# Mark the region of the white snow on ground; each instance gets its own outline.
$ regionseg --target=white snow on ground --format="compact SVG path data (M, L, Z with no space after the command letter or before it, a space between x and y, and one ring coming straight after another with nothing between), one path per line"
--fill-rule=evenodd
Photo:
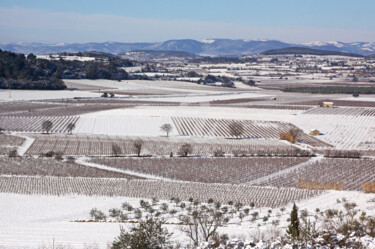
M0 244L6 248L37 248L44 244L50 248L54 239L56 245L68 245L77 248L84 248L85 245L91 245L96 244L101 248L106 248L107 243L113 241L114 237L120 233L119 224L79 223L69 222L78 219L88 219L91 208L97 207L100 210L107 210L114 207L120 207L121 203L125 201L124 198L108 197L63 196L65 197L5 194L1 192L0 197L0 211L2 214L0 217ZM139 200L127 198L127 202L135 205Z
M57 55L37 55L35 56L39 59L55 60L59 60L61 57L64 60L68 61L72 61L76 60L81 61L94 61L95 59L94 57L76 56L67 56L59 55L55 54Z
M88 220L90 210L95 207L108 214L109 208L119 208L123 202L127 202L134 207L138 207L140 199L132 198L106 197L68 196L43 196L10 194L0 193L0 228L0 244L6 248L37 248L44 244L50 248L54 240L55 245L63 245L72 248L84 248L94 244L98 248L106 248L120 232L120 223L79 223L70 221L77 220ZM300 210L307 210L311 219L316 213L316 207L322 211L329 209L343 209L342 198L355 203L368 215L375 215L375 194L368 194L352 191L326 191L326 193L316 197L296 203ZM260 230L265 232L272 227L271 222L279 219L281 231L285 231L293 204L288 204L284 213L278 208L273 209L268 222L263 222L261 218L268 215L269 208L253 208L250 212L259 212L259 219L254 222L246 221L251 217L246 217L241 225L238 218L231 219L228 225L220 228L218 232L228 233L231 238L249 239ZM168 232L174 232L173 239L186 243L186 238L178 230L176 226L167 225Z
M129 170L115 168L100 164L90 162L86 161L89 159L82 157L84 158L80 158L76 159L76 163L90 167L107 170L108 171L123 173L127 173L125 174L136 176L154 180L173 181L170 179L162 177L146 174L141 173Z
M117 113L120 115L114 115L112 114L108 115L92 114L83 116L77 121L75 130L74 131L75 134L93 134L116 135L120 135L145 136L152 137L165 135L165 132L161 131L160 127L164 124L171 124L174 128L170 134L172 136L177 134L177 130L174 126L171 117L167 117L133 116L126 116L126 114L121 115L121 113ZM126 109L121 109L122 111L126 111Z
M107 118L111 116L118 117L135 117L139 116L158 117L192 117L207 118L230 119L252 120L275 121L290 121L298 114L302 112L301 110L286 110L270 109L248 108L215 107L205 106L203 105L198 107L194 106L182 106L167 106L163 107L157 106L137 106L133 108L119 109L97 112L83 115L80 117L105 117Z
M233 89L213 87L209 86L201 85L195 84L197 83L178 81L165 81L159 80L155 81L147 80L122 80L121 82L110 80L88 80L64 80L64 82L69 83L75 83L83 85L93 86L97 87L101 87L103 90L107 88L115 88L119 90L126 91L137 91L141 92L145 91L150 92L155 91L155 93L159 93L162 90L166 91L170 94L171 92L180 93L197 93L201 94L204 93L209 94L213 92L222 92L224 93L229 91L233 92Z
M340 149L361 149L365 150L370 149L374 149L375 141L375 117L371 116L361 116L339 115L328 115L306 114L295 116L290 122L296 125L307 133L312 129L317 129L324 135L317 136L317 138L330 144L335 146Z
M367 96L351 97L353 96L336 99L339 100L355 101L362 101L375 102L375 96L372 97L371 95Z
M323 157L322 155L321 155L316 156L318 157L312 157L307 161L296 165L276 172L265 176L263 177L258 178L247 183L244 184L257 184L259 183L275 177L278 176L283 175L300 168L312 164L310 163L314 163L324 158Z
M185 103L204 102L214 101L221 100L228 100L242 98L250 98L254 99L267 98L271 95L267 95L260 93L255 92L235 93L223 93L219 94L214 92L212 92L209 94L183 95L172 95L152 97L137 97L132 99L143 100L153 101L172 102L181 102Z
M33 143L34 143L35 139L35 138L28 137L26 136L18 135L18 136L26 139L22 145L18 147L18 151L17 149L19 155L22 156L23 156Z
M82 115L77 122L74 133L79 134L102 134L111 135L134 136L147 136L152 137L164 135L166 134L160 130L160 126L166 123L173 125L173 129L170 135L174 136L178 135L177 130L173 123L171 117L188 117L211 118L238 119L245 120L288 121L294 118L294 116L301 112L300 110L281 110L265 109L243 108L231 108L202 106L198 107L190 106L172 106L168 107L152 106L137 106L133 108L118 109L98 112ZM199 107L199 112L196 111Z
M79 91L57 90L59 91L45 90L41 91L35 90L11 90L11 98L9 95L9 90L2 90L1 88L0 93L0 101L8 101L31 100L37 100L58 99L62 99L78 97L100 97L101 93L95 93L87 91Z

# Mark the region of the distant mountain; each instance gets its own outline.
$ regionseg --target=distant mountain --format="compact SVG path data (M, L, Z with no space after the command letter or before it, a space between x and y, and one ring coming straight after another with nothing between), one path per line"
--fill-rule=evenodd
M80 44L76 43L68 44L63 43L54 45L39 43L22 43L0 44L0 49L23 53L45 54L65 52L78 52L93 51L104 52L114 54L118 54L138 50L181 51L199 55L210 56L236 56L256 54L273 49L279 49L291 47L302 47L314 49L366 55L375 53L375 42L358 42L354 43L332 42L315 42L299 44L293 43L287 43L275 40L248 40L214 39L210 39L199 41L188 39L170 40L158 43L128 43L114 42L92 43L86 43Z
M355 42L351 43L335 42L312 42L310 43L299 44L303 47L307 47L315 49L324 50L343 52L365 55L375 53L375 42Z
M339 55L344 56L359 57L363 57L363 55L335 51L323 50L314 49L301 47L287 47L289 48L276 49L268 50L261 53L261 54L266 55L273 55L292 54L296 54L300 55L304 54L313 55Z

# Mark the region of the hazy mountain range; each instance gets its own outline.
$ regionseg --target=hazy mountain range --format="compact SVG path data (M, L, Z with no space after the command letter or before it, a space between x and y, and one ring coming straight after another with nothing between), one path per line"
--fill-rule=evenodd
M356 42L352 43L336 42L315 42L296 44L298 43L287 43L275 40L243 40L221 39L209 39L200 41L189 39L183 39L181 40L169 40L164 42L154 43L128 43L114 42L92 43L66 43L58 44L28 43L6 43L0 44L0 49L16 52L25 53L44 54L64 52L77 52L92 51L105 52L115 54L119 54L136 50L152 50L175 51L180 51L187 52L199 55L218 56L222 56L231 55L235 56L257 54L268 50L292 47L303 47L322 50L327 50L364 55L375 54L375 42Z

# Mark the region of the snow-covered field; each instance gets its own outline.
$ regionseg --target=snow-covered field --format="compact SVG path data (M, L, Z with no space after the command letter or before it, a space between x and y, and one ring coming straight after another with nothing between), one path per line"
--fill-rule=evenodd
M319 139L335 146L340 149L362 149L366 150L375 148L375 116L363 116L341 115L328 115L306 114L302 114L295 117L291 122L301 128L307 133L312 129L318 129L323 135L318 136Z
M44 245L48 248L63 246L70 248L106 248L120 232L120 223L109 223L97 222L91 223L71 222L75 220L90 220L89 213L92 208L97 208L107 213L110 208L119 208L124 201L135 207L139 206L140 199L132 198L104 197L69 196L46 196L7 194L2 193L0 205L0 237L1 245L5 248L39 248ZM275 220L280 220L279 228L282 232L286 230L287 222L292 204L285 206L285 211L281 211L280 208L275 209L263 208L254 208L250 212L259 212L259 219L253 223L244 218L242 224L238 218L231 219L227 226L219 229L220 232L228 233L231 238L252 239L260 231L266 233L272 227L271 223ZM361 211L365 211L367 215L375 215L375 194L366 194L358 192L338 191L328 191L324 194L307 200L296 202L300 210L306 209L311 217L315 215L317 207L322 211L329 209L343 209L342 201L343 197L350 202L355 202L359 207ZM174 233L173 238L187 243L187 238L173 225L166 225L167 229ZM268 222L263 222L261 218L268 215L270 209L272 211ZM258 224L263 225L258 228Z
M156 95L157 94L163 91L168 94L174 93L176 94L180 93L181 94L197 93L201 94L204 93L209 94L213 92L235 92L237 89L233 89L221 87L214 87L195 84L197 83L178 81L169 81L157 80L153 81L149 80L122 80L121 82L110 80L63 80L68 84L70 83L90 86L101 87L103 90L107 88L115 88L122 91L150 92L154 91Z
M76 128L73 133L80 134L94 134L117 135L122 135L145 136L150 137L166 135L164 131L163 133L160 128L164 124L171 124L173 127L173 121L168 117L160 117L140 116L102 115L92 115L82 116L76 124ZM175 127L169 135L177 135L177 130Z
M339 100L356 101L373 102L375 102L375 96L367 95L369 96L364 95L366 96L361 95L363 96L355 97L347 97L337 99Z
M192 106L185 106L137 106L133 108L119 109L98 112L86 114L81 116L76 125L75 134L100 134L130 136L152 136L150 137L165 135L160 129L160 126L166 123L174 125L171 117L186 117L209 118L220 118L232 120L253 120L276 121L289 121L303 111L297 110L282 110L266 109L244 108L216 107L202 106L198 107ZM177 130L174 126L171 134L173 136L178 135Z
M64 99L78 97L100 97L101 94L87 91L75 91L63 90L59 91L45 90L41 91L35 90L11 90L11 94L9 94L9 90L6 90L0 89L0 101L10 101L33 100L37 100L60 99Z

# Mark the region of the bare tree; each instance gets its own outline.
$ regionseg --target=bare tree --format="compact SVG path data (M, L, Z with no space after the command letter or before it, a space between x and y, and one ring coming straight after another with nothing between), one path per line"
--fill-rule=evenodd
M121 154L122 154L122 152L121 147L117 144L113 143L112 146L112 154L117 157L118 156Z
M43 122L42 125L42 130L46 131L46 132L48 135L53 126L53 123L51 121L47 120Z
M182 156L187 157L189 153L192 153L193 149L191 144L187 143L186 143L182 145L181 146L178 153Z
M72 135L72 132L75 127L75 123L70 123L67 125L67 129L70 135L71 133Z
M144 143L143 140L139 139L135 141L134 140L133 145L138 157L140 156L142 147Z
M186 214L181 215L179 218L182 224L180 230L184 233L191 239L195 246L199 246L201 240L208 242L212 238L217 235L217 229L221 226L227 224L229 220L227 216L222 212L218 210L211 206L204 208L197 206L193 208Z
M242 123L234 121L233 122L229 124L229 128L230 132L231 135L236 137L238 139L242 134L243 136L244 129Z
M163 131L166 132L168 138L170 132L172 131L173 127L171 124L166 124L168 123L164 124L159 128Z

